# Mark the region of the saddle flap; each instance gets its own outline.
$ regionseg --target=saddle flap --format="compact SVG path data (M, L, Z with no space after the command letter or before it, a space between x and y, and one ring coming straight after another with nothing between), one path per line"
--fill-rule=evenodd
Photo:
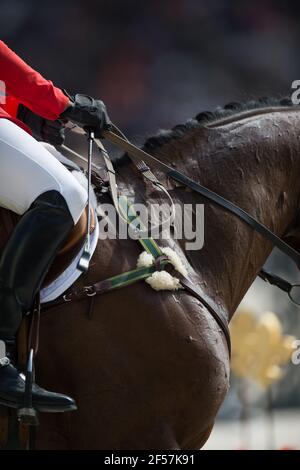
M64 244L59 251L43 282L43 287L47 286L65 270L82 247L84 243L86 235L88 219L88 207L86 207L77 223L70 232ZM0 212L0 250L3 249L20 217L11 211L10 211L1 207ZM96 224L94 211L91 207L91 223L90 234L94 232Z
M57 278L69 265L72 260L76 255L82 247L85 241L87 229L88 219L88 207L86 207L77 223L73 228L68 236L66 241L62 247L59 251L55 259L46 276L42 286L43 288L47 286ZM93 209L91 207L91 220L90 235L94 232L96 224L95 221L95 214Z

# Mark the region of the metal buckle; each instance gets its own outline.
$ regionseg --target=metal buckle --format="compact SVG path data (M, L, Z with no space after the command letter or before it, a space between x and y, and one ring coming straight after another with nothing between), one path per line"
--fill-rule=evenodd
M66 302L71 302L72 300L72 293L67 294L63 295L63 300Z
M88 297L92 297L96 295L97 293L93 285L89 285L91 286L86 286L84 287L84 291Z

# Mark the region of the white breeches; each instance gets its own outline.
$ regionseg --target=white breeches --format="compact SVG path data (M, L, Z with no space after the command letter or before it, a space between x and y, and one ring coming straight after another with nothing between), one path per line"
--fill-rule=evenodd
M11 210L20 215L24 214L36 198L43 193L50 190L57 190L65 199L74 220L74 225L78 221L83 210L87 202L87 191L83 188L72 174L40 143L30 135L11 121L1 118L0 121L0 206Z

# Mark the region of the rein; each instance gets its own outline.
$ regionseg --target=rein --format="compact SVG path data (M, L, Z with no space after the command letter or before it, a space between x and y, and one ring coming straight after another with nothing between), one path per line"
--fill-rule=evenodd
M200 194L221 207L237 216L255 231L269 241L282 252L294 261L297 267L300 268L300 253L298 252L251 215L230 201L178 171L167 165L143 150L135 146L117 133L118 129L113 125L114 132L107 130L103 130L103 136L112 143L118 146L130 156L134 160L143 160L149 164L153 164L164 173L168 177L190 188L194 191ZM283 279L268 272L262 269L258 275L265 281L276 286L281 289L284 281Z

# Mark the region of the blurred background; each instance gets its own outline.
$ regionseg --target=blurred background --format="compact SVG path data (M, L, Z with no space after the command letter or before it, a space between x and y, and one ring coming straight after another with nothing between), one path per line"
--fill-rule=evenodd
M265 0L240 1L218 0L163 0L159 1L117 0L104 1L100 0L0 0L0 28L2 39L29 63L57 85L72 93L81 92L102 98L107 105L112 119L136 142L142 143L145 138L154 134L160 129L167 129L194 116L201 111L210 110L231 101L241 101L264 96L290 96L292 80L300 79L299 44L300 37L299 24L300 4L293 1ZM240 419L245 410L239 392L239 380L233 376L231 390L220 412L215 430L208 444L208 448L237 448L241 445L248 447L293 445L300 448L300 434L297 430L300 419L300 367L288 361L282 378L272 385L272 404L282 437L275 436L271 445L264 437L271 429L265 427L266 392L253 383L247 383L249 428L241 438ZM279 316L284 333L300 338L300 310L295 307L276 289L256 281L243 303L259 317L266 310L272 310ZM296 281L300 276L281 255L274 253L268 262L268 266Z

